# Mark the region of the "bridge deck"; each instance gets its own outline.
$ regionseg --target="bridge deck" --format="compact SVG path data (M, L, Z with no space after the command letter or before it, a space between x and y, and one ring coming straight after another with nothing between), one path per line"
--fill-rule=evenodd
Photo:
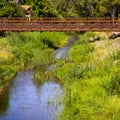
M0 18L0 31L69 31L67 32L74 31L120 31L120 20L118 19L113 21L113 20L105 18L106 19L95 19L91 18L87 19L81 18L83 19L69 19L65 20L57 19L38 19L40 20L35 19L29 20L31 21L24 19L13 19L15 18L10 19L6 19Z

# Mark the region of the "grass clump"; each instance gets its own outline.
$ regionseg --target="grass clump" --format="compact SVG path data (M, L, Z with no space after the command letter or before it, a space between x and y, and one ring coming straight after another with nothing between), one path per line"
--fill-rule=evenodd
M10 80L14 77L17 72L17 67L13 65L0 65L0 95L5 92L6 88L9 86L10 82Z
M49 81L53 79L54 77L53 72L48 70L47 71L45 67L41 68L43 67L39 68L40 69L36 71L34 77L33 82L34 80L34 82L38 87L43 83L46 81Z
M120 118L120 99L119 95L120 89L119 84L120 86L120 68L119 70L120 64L120 58L119 49L112 49L115 48L115 41L109 41L104 39L104 36L101 40L92 42L88 39L94 34L93 32L91 36L91 31L90 33L86 33L82 35L80 35L78 41L70 48L69 53L69 58L68 62L65 62L64 66L59 67L55 69L55 74L62 82L65 94L63 100L63 111L60 115L59 119L62 120L119 120ZM98 56L97 52L99 51L102 50L107 51L107 54L103 54L101 53L99 54L100 58Z
M1 37L0 40L0 94L10 83L10 79L16 74L18 70L22 70L31 68L35 68L39 67L43 65L47 66L49 64L54 62L54 50L57 48L61 47L61 46L66 44L69 37L68 35L62 32L61 33L53 32L12 32L14 33L10 33L4 37ZM41 71L40 74L41 75L37 75L40 73L37 71L36 70L35 76L41 76L42 76ZM36 69L38 70L40 69ZM46 72L45 74L47 74ZM39 78L41 77L37 77Z
M105 89L109 95L116 95L120 96L120 70L116 70L118 71L116 72L110 76L110 79L108 83L104 86L105 88Z

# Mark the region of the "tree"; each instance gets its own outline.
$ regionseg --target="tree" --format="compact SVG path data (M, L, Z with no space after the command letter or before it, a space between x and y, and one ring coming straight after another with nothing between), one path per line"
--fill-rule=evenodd
M57 7L57 10L59 13L60 14L64 17L72 17L77 16L77 13L75 8L75 4L76 0L60 0L60 1Z
M13 14L11 15L14 17L21 17L25 16L25 12L22 7L18 4L13 4L12 6L14 9L15 10Z
M13 3L14 4L9 4L8 0L3 0L1 1L0 2L0 17L19 17L17 16L21 17L24 16L24 12L22 8L21 8L19 4Z
M20 4L25 5L23 4L30 5L31 0L20 0Z
M79 16L84 17L89 16L89 12L87 10L86 4L85 0L76 0L75 7L76 10Z
M32 9L37 17L49 17L53 16L51 17L56 16L56 12L53 6L53 2L52 4L51 0L39 0L41 1L37 0L32 0L31 3L31 5Z
M75 7L78 13L78 15L86 17L90 16L91 17L95 16L99 16L100 12L99 14L98 4L98 0L76 0Z
M100 0L100 10L101 12L110 14L113 21L115 18L116 14L118 14L117 11L119 9L120 5L120 0Z
M8 3L6 0L2 0L4 1L0 2L0 16L2 17L6 17L11 16L14 12L15 11L13 7L9 4Z

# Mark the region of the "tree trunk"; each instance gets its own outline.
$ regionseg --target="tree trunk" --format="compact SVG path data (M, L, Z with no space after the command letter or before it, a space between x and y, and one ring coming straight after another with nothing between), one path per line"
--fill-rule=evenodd
M117 7L113 7L112 11L111 12L111 17L114 25L115 16L115 12L116 14Z

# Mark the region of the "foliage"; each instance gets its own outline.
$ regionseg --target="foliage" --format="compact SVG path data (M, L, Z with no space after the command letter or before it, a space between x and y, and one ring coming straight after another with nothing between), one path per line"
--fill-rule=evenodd
M111 0L113 1L107 0L108 1L104 0L73 0L39 0L41 1L35 0L21 0L20 3L20 4L25 5L23 4L31 5L33 15L35 16L33 17L57 17L61 18L66 17L88 17L88 16L92 17L96 17L111 16L113 20L114 18L114 17L118 16L118 15L120 11L120 4L119 0ZM0 16L7 16L5 17L12 16L22 16L25 14L21 14L23 12L21 12L22 10L19 5L13 4L9 4L7 0L4 0L0 1ZM18 7L15 7L16 6ZM20 13L19 12L20 10Z
M93 46L88 43L89 36L90 37L94 35L91 33L86 33L86 36L85 34L83 38L83 35L80 35L79 38L75 44L69 51L69 59L72 61L78 62L77 61L80 63L80 62L88 60L90 56L88 54L93 52L94 49ZM74 59L75 58L77 59Z
M57 32L44 32L46 33L42 33L41 36L42 42L46 45L51 48L59 48L66 45L69 39L69 35L68 37L64 32L59 33Z
M104 86L106 90L109 95L118 95L119 97L120 93L120 70L118 70L118 71L111 75L109 82Z
M41 67L37 69L35 73L34 78L33 80L35 84L39 87L40 85L46 81L54 79L53 78L53 72L49 70L45 70L47 69L45 67L47 66L42 67L44 66L39 66Z
M0 94L10 83L10 79L15 75L17 71L23 69L38 68L43 65L47 65L54 62L54 48L56 48L61 47L61 46L66 44L69 37L69 36L64 33L50 32L20 32L18 33L16 32L8 34L5 38L0 38ZM41 71L39 74L39 68L35 75L38 81L39 76L43 75L41 73ZM52 46L47 43L51 42ZM45 75L49 73L50 72L45 72Z
M31 2L32 10L36 13L34 14L38 17L44 17L42 16L47 17L56 16L56 13L53 7L53 5L51 1L52 0L39 0L41 1L35 0L31 0Z
M100 3L100 9L103 13L107 13L111 15L112 19L114 19L116 14L120 13L116 11L120 10L119 9L120 5L120 1L118 0L106 0L108 1L104 0L101 0Z
M118 51L114 51L110 56L110 57L113 61L118 60L120 59L120 50L116 50Z
M1 72L0 77L0 95L1 95L3 91L7 88L10 83L10 79L12 79L15 75L17 73L17 69L16 66L12 65L0 65L0 74Z
M99 4L98 0L83 0L79 1L81 0L76 0L76 3L75 4L77 12L79 16L85 16L83 17L90 16L100 16L100 13L98 4Z
M89 37L93 36L93 33L86 33L84 34L79 36L79 38L74 45L70 48L69 53L69 62L61 61L56 65L61 67L55 67L56 69L54 74L62 81L63 87L65 94L63 101L63 110L59 117L60 120L91 120L110 120L108 119L115 120L119 120L120 108L120 104L119 106L120 100L119 95L120 87L119 89L120 81L120 77L119 72L120 74L119 66L120 68L119 50L118 50L114 53L111 56L111 52L104 60L96 59L95 53L96 49L92 46L96 44L94 43L89 43Z
M32 0L20 0L20 2L23 6L25 4L29 5L31 1Z
M77 15L76 12L75 5L75 1L69 0L61 0L57 6L58 13L63 16L66 17L73 17Z
M24 11L23 10L20 5L13 3L15 4L10 4L5 0L1 2L0 0L0 17L19 17L17 16L21 17L25 15Z
M65 44L67 40L68 36L64 34L66 33L62 33L52 32L54 33L48 32L43 32L41 33L37 32L31 33L27 32L25 33L12 33L14 34L10 35L9 40L10 44L15 48L13 52L18 60L15 60L15 63L18 64L18 62L23 66L23 68L26 63L31 61L31 64L37 65L49 63L53 58L49 56L53 53L53 49ZM56 39L57 38L59 39Z

